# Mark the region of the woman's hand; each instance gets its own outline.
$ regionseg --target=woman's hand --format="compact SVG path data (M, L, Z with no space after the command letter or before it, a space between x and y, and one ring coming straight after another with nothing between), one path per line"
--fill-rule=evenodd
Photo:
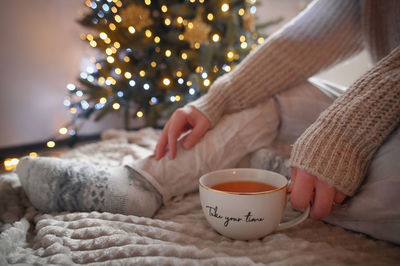
M291 193L290 199L291 203L295 208L304 209L312 202L310 217L314 219L319 219L327 217L331 211L337 208L333 205L342 203L346 196L346 195L329 185L325 182L320 180L316 177L303 170L297 168L293 168L289 190Z
M168 148L168 157L173 160L176 156L177 148L177 142L181 135L191 130L183 139L183 147L188 150L198 143L198 142L208 130L210 128L211 124L205 115L195 108L191 106L185 106L182 108L180 108L175 111L165 126L157 143L154 153L157 160L161 159L165 154Z

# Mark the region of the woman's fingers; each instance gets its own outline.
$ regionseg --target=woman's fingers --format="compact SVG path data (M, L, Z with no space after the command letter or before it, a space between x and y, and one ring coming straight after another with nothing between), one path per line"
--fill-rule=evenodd
M154 154L155 154L156 160L158 160L164 156L168 142L168 123L167 123L162 131L157 143Z
M189 149L196 145L199 141L204 135L208 130L210 127L210 122L207 120L202 120L195 124L195 125L191 132L184 138L183 142L183 146L185 149Z
M310 213L310 217L314 219L319 219L327 217L331 211L333 206L333 202L336 194L336 189L325 182L317 180L316 178L315 185L315 195L313 203L311 209Z
M292 174L291 180L295 179L293 186L290 197L291 204L296 208L301 209L305 209L310 203L313 196L314 188L314 176L301 169L296 169Z

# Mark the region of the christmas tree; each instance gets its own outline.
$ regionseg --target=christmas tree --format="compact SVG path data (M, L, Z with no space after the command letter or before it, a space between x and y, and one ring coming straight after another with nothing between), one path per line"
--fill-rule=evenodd
M259 28L265 26L271 22L256 26L255 22L256 0L98 0L88 0L85 2L88 11L80 21L81 24L90 29L92 33L82 34L80 38L99 51L99 56L91 60L94 66L81 73L78 84L68 84L69 98L63 102L69 109L75 122L93 117L97 121L109 112L121 112L125 119L125 129L131 129L134 119L143 119L146 126L162 126L173 110L205 94L212 82L219 76L232 70L251 50L264 41L264 36L259 33ZM62 128L66 133L68 128ZM75 125L71 122L70 127Z

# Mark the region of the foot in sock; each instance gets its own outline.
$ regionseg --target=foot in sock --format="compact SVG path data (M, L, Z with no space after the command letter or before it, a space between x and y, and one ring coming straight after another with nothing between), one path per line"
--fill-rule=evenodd
M19 163L16 170L24 190L33 205L38 209L46 212L59 211L93 211L117 213L149 217L153 216L162 203L161 196L155 188L145 179L141 175L131 168L125 167L110 167L90 165L83 165L67 160L57 158L43 157L36 158L24 157Z

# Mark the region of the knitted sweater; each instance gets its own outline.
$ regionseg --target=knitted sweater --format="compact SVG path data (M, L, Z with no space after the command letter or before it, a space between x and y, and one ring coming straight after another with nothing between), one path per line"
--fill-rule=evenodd
M306 80L313 75L367 48L376 65L356 82L324 112L320 116L315 123L311 125L295 143L291 156L291 166L303 169L348 195L353 195L364 177L374 152L400 121L400 0L377 1L373 0L319 0L311 3L305 10L246 57L233 71L222 76L213 83L207 94L190 104L204 113L214 127L223 114L240 111L267 99L277 93Z

